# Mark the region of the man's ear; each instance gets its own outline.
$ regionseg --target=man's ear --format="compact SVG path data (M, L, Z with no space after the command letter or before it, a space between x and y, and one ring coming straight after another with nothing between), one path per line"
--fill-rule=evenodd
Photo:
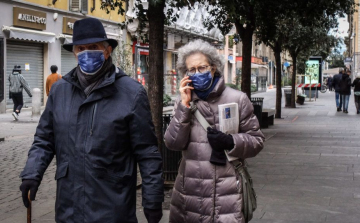
M112 50L113 50L111 46L109 46L105 49L104 54L106 61L110 56L112 52Z

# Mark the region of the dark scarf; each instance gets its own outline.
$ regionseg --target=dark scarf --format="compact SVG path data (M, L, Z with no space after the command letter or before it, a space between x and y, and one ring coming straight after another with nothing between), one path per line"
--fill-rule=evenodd
M211 86L208 90L204 91L201 91L194 89L194 91L199 98L203 100L206 100L209 95L215 87L220 78L220 76L214 76L212 85Z
M89 75L85 74L81 71L80 66L77 66L76 70L76 74L81 87L86 95L87 96L89 96L92 91L103 82L104 79L112 73L114 67L112 62L112 58L110 56L104 63L102 67L97 73L93 75Z

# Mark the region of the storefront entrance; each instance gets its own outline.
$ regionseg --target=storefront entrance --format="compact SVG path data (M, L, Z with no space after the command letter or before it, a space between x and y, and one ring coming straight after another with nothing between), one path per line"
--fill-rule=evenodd
M61 75L63 75L63 76L70 72L71 70L77 66L77 61L73 53L67 51L62 48L61 51Z
M22 74L25 79L28 83L31 89L35 88L39 88L41 91L41 100L43 103L43 93L44 79L43 81L44 73L43 69L44 65L44 53L43 44L30 42L7 40L6 49L7 60L6 65L6 78L5 82L6 90L5 89L7 104L7 108L11 108L13 104L12 100L9 97L9 83L8 78L16 64L21 66ZM24 100L24 104L31 107L31 99L24 90L23 92Z

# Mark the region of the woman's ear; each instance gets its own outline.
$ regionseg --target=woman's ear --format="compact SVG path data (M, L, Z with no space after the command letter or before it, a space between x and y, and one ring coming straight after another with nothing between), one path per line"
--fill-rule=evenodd
M217 69L216 66L212 66L211 71L212 76L214 77L215 74Z

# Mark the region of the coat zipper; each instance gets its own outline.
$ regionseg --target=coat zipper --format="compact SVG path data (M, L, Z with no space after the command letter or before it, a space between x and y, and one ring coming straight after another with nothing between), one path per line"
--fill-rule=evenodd
M215 222L216 208L216 200L215 202L216 196L216 165L214 165L214 186L213 184L214 188L213 203L213 210L212 217L213 221L211 222Z
M90 135L91 137L93 133L94 121L95 116L97 108L97 103L95 103L94 107L93 105L92 114L90 126Z

